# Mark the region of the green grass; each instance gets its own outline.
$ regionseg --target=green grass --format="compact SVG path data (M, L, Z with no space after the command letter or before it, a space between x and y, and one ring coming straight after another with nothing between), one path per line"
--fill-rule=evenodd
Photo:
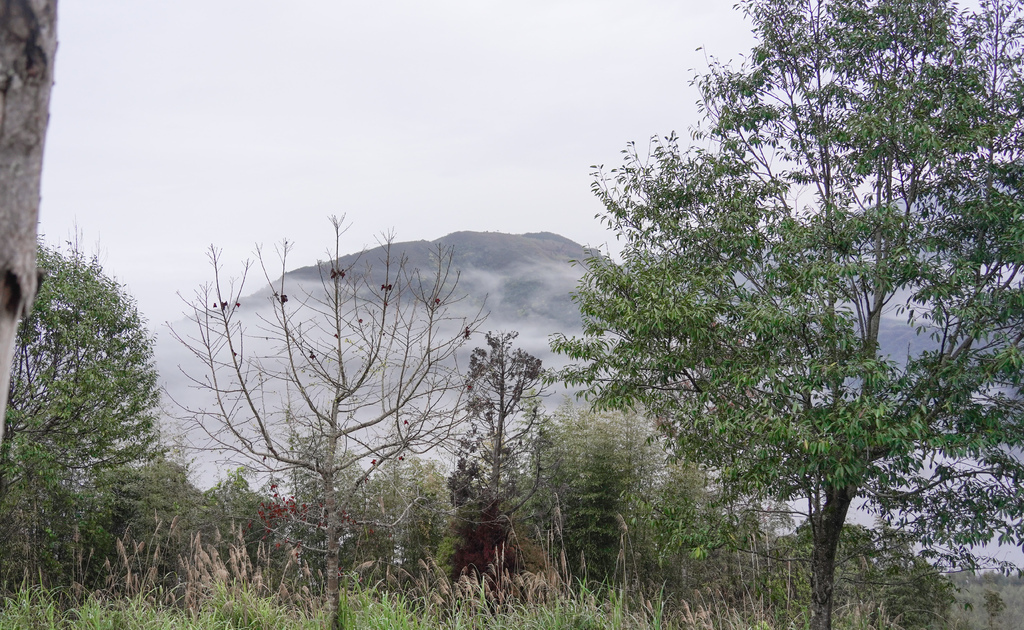
M346 628L377 630L799 630L803 625L775 626L757 615L726 609L691 609L685 606L668 612L664 602L634 602L631 609L623 595L610 591L602 598L587 590L542 603L512 602L493 610L493 602L472 599L441 604L372 588L356 588L348 593L342 605ZM0 613L0 630L136 630L308 630L330 627L325 609L316 602L284 602L276 595L256 595L243 588L217 587L201 604L190 609L175 605L159 604L156 594L111 598L94 595L73 606L61 606L62 594L29 587L4 600ZM835 625L836 629L875 630L897 628L883 615L870 621L864 610L849 614L840 614Z
M602 601L587 592L541 604L509 603L493 611L491 602L474 599L458 602L454 606L427 602L398 593L386 593L369 588L350 591L343 606L348 627L371 630L636 630L672 628L725 628L735 630L767 627L743 623L735 616L721 626L722 618L707 614L681 614L674 619L666 619L662 604L642 606L636 611L627 610L622 596L612 594ZM192 609L158 604L155 596L140 595L110 599L93 595L76 606L60 606L60 594L29 587L6 599L0 609L0 630L35 630L40 629L79 630L151 629L200 630L257 630L262 629L301 630L328 627L325 610L282 602L278 596L257 596L243 589L218 588L199 606Z
M330 628L327 607L315 585L319 576L290 563L278 571L270 571L268 557L261 550L253 561L240 543L230 545L223 555L197 535L191 538L190 551L179 558L179 570L161 578L156 573L158 545L122 544L119 563L108 564L109 575L101 588L89 594L79 583L67 590L23 586L0 601L0 630L129 630L300 630ZM360 583L373 573L356 570L345 576L340 612L345 629L423 630L801 630L806 625L802 614L778 624L755 603L732 607L712 594L695 594L698 602L666 601L662 593L647 594L611 586L597 587L561 574L552 567L503 577L495 584L490 571L484 583L465 577L454 581L435 563L423 563L417 576L404 573L403 583L388 568L372 586ZM899 626L879 608L852 606L837 610L835 630L895 630Z

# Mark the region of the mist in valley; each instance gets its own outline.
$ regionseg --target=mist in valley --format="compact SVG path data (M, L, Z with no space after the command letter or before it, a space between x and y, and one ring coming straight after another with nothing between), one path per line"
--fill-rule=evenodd
M467 323L481 319L456 355L452 374L465 375L472 349L485 346L485 333L517 331L515 346L541 359L545 368L558 368L567 360L552 353L547 339L554 334L579 335L582 321L571 297L584 268L570 261L581 261L587 256L582 246L554 234L512 235L493 233L460 232L432 241L398 242L306 266L297 266L282 277L274 277L256 265L250 267L242 285L243 263L225 260L220 282L233 293L215 298L202 287L184 303L201 307L188 315L202 314L206 308L215 319L221 309L220 297L231 310L233 325L244 329L245 354L283 370L286 353L277 322L280 294L288 295L288 307L305 310L303 327L312 332L318 324L331 327L324 312L313 312L333 285L329 277L332 269L347 269L360 278L361 290L370 294L378 285L394 281L399 265L411 291L430 290L436 279L438 257L450 252L450 267L442 266L446 274L444 292L452 291L449 308L440 327L441 336L459 333ZM200 485L207 488L241 465L267 471L265 463L213 441L196 421L195 409L212 409L218 402L206 386L209 366L176 337L190 338L190 344L203 344L202 332L196 322L184 317L172 323L157 337L156 358L166 395L163 415L164 435L183 450ZM266 404L285 408L289 394L280 380L266 389ZM571 392L557 386L548 389L544 407L552 410L571 396ZM278 262L272 253L264 253L268 270ZM323 342L331 341L325 329L317 333ZM430 456L445 458L444 447ZM389 267L393 278L384 277Z

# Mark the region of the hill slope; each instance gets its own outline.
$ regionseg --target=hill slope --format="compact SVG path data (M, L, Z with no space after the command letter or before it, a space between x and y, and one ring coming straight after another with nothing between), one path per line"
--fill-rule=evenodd
M452 268L459 272L458 291L467 295L466 307L474 310L482 308L489 316L484 329L522 330L524 337L542 336L525 345L533 346L546 345L546 335L556 332L574 333L580 329L579 314L570 297L582 273L582 267L571 265L570 260L582 260L585 255L583 246L558 235L544 232L515 235L501 233L460 231L432 241L395 242L391 246L391 256L402 255L407 258L406 268L428 270L434 267L439 248L452 249ZM338 258L337 264L340 269L355 264L366 264L376 271L382 267L385 251L382 246ZM330 263L322 263L290 271L285 278L300 281L318 281L325 270L329 273Z

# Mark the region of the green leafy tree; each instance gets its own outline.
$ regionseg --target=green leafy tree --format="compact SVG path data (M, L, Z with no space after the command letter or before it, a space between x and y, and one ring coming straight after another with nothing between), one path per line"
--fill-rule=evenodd
M994 590L987 590L985 593L985 601L984 608L988 618L988 629L995 630L1000 627L998 620L1002 612L1005 610L1006 606L998 592Z
M954 585L913 548L913 542L908 536L884 528L872 529L859 525L852 524L845 526L837 549L835 601L844 607L858 607L884 611L901 629L934 628L939 620L946 619L952 611ZM810 526L804 522L796 531L777 538L763 554L762 570L755 581L756 593L772 610L779 626L799 624L808 611L805 606L793 606L792 602L806 600L810 590L810 572L807 564L792 562L791 558L807 556L812 543Z
M230 530L225 522L211 522L220 512L208 496L216 492L221 484L204 493L191 483L187 466L174 458L159 456L142 465L131 465L105 470L100 485L109 497L109 513L104 515L104 528L112 544L108 548L83 549L80 582L88 588L105 586L112 570L104 564L108 558L113 566L120 566L122 559L117 557L116 540L121 540L129 550L133 542L146 545L139 551L148 551L145 562L163 586L173 589L185 579L181 572L180 558L187 557L195 532L202 532L204 541L216 540L211 531L222 525L224 533Z
M112 541L106 526L114 498L105 482L107 472L147 461L157 450L156 411L159 395L151 338L131 296L124 287L103 273L100 263L75 249L66 252L42 246L37 254L44 280L31 311L19 327L6 419L6 438L0 450L0 542L5 574L23 570L33 576L64 576L73 560L76 539L81 548L96 547L97 552Z
M1024 509L1016 484L1024 470L1014 451L1024 445L1020 384L1024 369L1024 207L1021 152L1021 24L1019 3L985 2L976 14L939 0L789 2L780 0L743 1L760 42L739 70L715 64L698 82L705 120L693 133L701 145L682 152L675 137L654 141L649 158L629 147L622 167L599 175L593 187L605 206L604 219L624 244L620 263L598 253L590 257L576 298L585 321L582 338L556 337L553 348L579 362L560 372L567 384L585 386L592 401L611 408L642 404L670 427L675 453L720 471L721 479L743 492L801 505L811 533L811 628L831 626L836 550L851 506L860 501L892 526L911 534L932 556L963 565L975 561L971 546L993 540L1021 542Z
M618 412L587 409L567 404L556 410L545 427L546 447L540 454L543 468L551 471L531 507L533 522L555 543L556 553L565 552L566 569L597 583L614 584L648 594L661 591L697 604L692 595L699 590L739 606L751 586L751 552L763 555L766 542L775 540L778 530L791 525L783 514L775 513L769 506L726 492L712 475L689 462L672 458L665 453L665 440L650 417L633 410ZM756 550L745 544L741 552L729 548L728 541L758 541Z
M638 501L651 501L662 481L669 478L664 450L654 441L653 424L641 414L590 411L571 405L563 405L554 413L546 430L548 447L543 453L544 467L552 471L534 507L541 513L541 520L556 520L556 539L561 545L571 570L593 581L612 583L656 553L632 553L642 548L643 528L635 517L640 514ZM638 560L637 555L649 557Z

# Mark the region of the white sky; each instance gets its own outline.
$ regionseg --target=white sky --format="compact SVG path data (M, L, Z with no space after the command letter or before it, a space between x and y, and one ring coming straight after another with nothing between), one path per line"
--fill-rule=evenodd
M60 0L56 76L45 156L40 230L51 243L67 240L77 227L88 249L97 244L107 270L129 286L156 333L182 313L177 291L187 296L210 276L205 250L215 243L233 264L249 257L256 243L296 242L295 267L314 263L330 243L329 214L346 214L352 226L346 237L349 252L374 243L376 235L393 228L399 240L434 239L454 231L555 232L584 244L601 245L612 238L593 217L601 207L590 191L592 164L616 165L628 140L644 145L651 135L687 131L697 120L693 74L706 70L705 50L719 58L738 60L754 43L747 23L729 2L682 0L427 0L288 0Z

